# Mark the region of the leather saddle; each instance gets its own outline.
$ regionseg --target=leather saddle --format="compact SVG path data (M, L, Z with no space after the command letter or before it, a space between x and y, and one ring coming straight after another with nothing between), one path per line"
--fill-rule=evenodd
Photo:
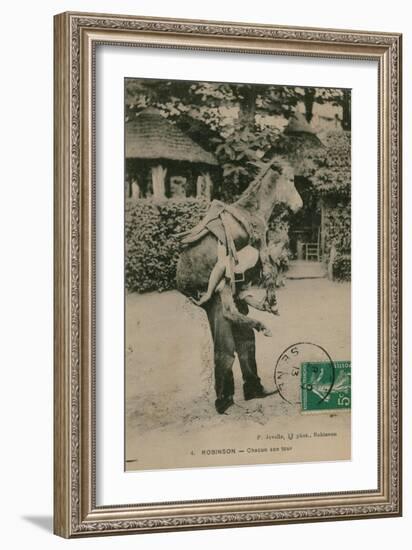
M215 236L220 243L224 246L229 260L228 264L229 268L229 275L233 294L235 291L235 283L239 280L243 280L243 273L241 278L236 278L235 267L238 263L238 256L234 240L234 236L238 233L239 224L243 226L250 238L251 235L250 225L244 215L233 205L227 205L220 201L214 200L211 204L209 209L202 220L193 228L188 232L180 234L182 244L187 246L197 242L209 233Z
M182 245L189 245L198 241L204 237L209 232L215 236L221 244L225 246L228 252L236 256L236 250L234 249L233 238L237 225L241 224L248 234L251 236L250 225L245 217L235 206L226 204L217 200L213 200L203 219L195 226L187 232L180 234Z

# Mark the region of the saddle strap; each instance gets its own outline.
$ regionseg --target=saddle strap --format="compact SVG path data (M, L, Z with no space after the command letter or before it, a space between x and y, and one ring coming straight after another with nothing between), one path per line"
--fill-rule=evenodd
M222 211L220 215L226 238L227 253L229 260L229 275L231 284L232 292L235 292L235 276L234 267L238 262L238 257L232 233L229 224L226 211Z
M221 219L222 223L225 233L226 237L227 251L230 256L232 256L236 264L238 263L237 252L234 241L233 237L232 232L229 225L229 221L225 212L221 212Z

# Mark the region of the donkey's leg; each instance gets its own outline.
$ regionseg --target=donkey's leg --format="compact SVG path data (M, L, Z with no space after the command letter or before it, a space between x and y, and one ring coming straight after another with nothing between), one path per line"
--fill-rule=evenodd
M276 282L277 272L272 263L270 257L269 250L266 243L262 243L259 252L262 268L263 284L266 289L267 302L269 307L268 309L273 311L274 313L277 312Z
M222 414L233 404L234 386L233 372L232 369L234 361L235 347L232 330L232 324L224 317L222 303L219 294L215 293L207 304L203 306L207 313L212 335L214 350L214 368L216 397L215 406L218 413Z
M226 282L223 288L219 291L223 308L223 316L230 322L243 325L261 332L266 336L272 336L271 331L261 322L255 319L249 317L241 313L238 309L234 301L230 284Z

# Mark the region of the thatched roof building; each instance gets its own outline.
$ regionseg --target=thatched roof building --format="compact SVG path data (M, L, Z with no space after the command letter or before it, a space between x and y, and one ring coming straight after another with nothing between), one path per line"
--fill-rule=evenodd
M128 177L129 196L152 196L156 199L162 199L168 196L186 196L189 188L194 189L196 196L204 196L210 198L212 187L212 182L209 171L219 164L213 154L207 151L194 141L175 124L164 117L157 109L147 108L136 116L133 120L126 123L126 162Z
M288 122L284 130L283 135L279 143L279 151L286 156L293 166L295 171L295 176L305 176L314 171L313 158L317 156L320 151L324 149L324 145L318 136L316 131L310 123L308 123L303 113L295 112Z
M285 134L316 134L316 131L314 129L306 119L303 113L296 111L293 115L289 120L287 125L285 128Z
M297 144L302 145L308 148L315 148L323 146L321 141L317 135L316 131L310 123L308 123L303 113L295 112L293 116L289 120L284 130L284 135L295 141ZM298 145L294 146L298 148Z
M126 123L126 158L181 161L214 166L218 164L216 159L213 154L205 150L179 129L177 125L169 121L161 115L159 111L153 108L148 108L140 113L134 120Z

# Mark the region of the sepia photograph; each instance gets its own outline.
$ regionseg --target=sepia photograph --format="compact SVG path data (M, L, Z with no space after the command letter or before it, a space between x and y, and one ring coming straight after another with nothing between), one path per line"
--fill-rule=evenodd
M402 515L402 284L402 168L401 147L402 35L396 32L323 28L297 26L209 20L94 13L64 12L54 17L54 455L54 533L69 538L91 536L230 528L391 517Z
M351 460L351 89L342 88L304 87L297 85L193 81L126 78L124 82L125 189L124 236L125 258L124 467L126 471Z

